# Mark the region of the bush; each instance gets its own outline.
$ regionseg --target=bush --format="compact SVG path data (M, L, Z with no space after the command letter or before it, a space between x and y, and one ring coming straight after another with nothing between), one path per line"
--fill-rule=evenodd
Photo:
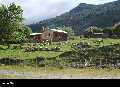
M60 47L54 47L56 48L52 48L51 51L60 51Z
M44 51L49 51L48 47L44 47L43 50Z
M46 63L46 62L45 58L41 57L37 57L37 58L33 60L35 65L36 65L40 67L45 67Z
M13 49L22 49L22 46L20 45L15 45L14 44Z
M90 43L85 42L82 42L78 43L74 44L73 43L72 48L77 50L78 49L86 48L90 48L92 47L88 44Z
M22 61L24 60L10 58L4 58L0 59L0 61L1 64L10 65L18 65L24 62Z

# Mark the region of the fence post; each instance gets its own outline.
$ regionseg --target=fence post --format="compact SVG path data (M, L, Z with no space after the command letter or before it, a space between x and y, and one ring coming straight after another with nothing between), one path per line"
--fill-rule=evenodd
M102 65L102 59L100 59L100 68Z
M38 69L37 64L37 57L35 60L35 70L37 73L37 67Z
M108 65L108 59L106 59L106 64L104 65Z
M46 68L47 70L46 65L46 57L44 62L45 64L44 70L46 74Z

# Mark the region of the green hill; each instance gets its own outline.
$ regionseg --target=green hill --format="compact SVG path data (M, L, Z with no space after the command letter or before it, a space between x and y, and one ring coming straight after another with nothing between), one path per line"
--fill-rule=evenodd
M113 26L114 24L120 21L120 0L119 0L117 1L116 1L104 4L96 5L87 4L83 3L79 4L77 7L66 13L61 15L54 18L53 18L46 20L40 22L40 23L29 25L32 29L34 33L35 32L41 29L40 26L41 23L45 24L51 27L69 26L73 26L72 27L74 30L76 35L77 35L81 34L84 30L85 29L91 26L94 26L101 27L101 28Z

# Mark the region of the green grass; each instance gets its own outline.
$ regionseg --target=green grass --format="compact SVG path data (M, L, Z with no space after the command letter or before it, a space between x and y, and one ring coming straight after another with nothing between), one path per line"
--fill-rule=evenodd
M48 51L41 51L29 52L25 52L25 50L17 49L12 50L14 49L6 49L6 47L1 45L0 48L1 48L0 51L0 58L7 57L17 58L24 59L32 59L38 57L52 58L53 57L59 56L60 54L65 52L71 50L71 45L68 45L68 44L61 47L61 51L60 52ZM50 46L45 46L48 47L50 50L53 46L54 47L58 45L52 45Z
M97 40L93 38L89 39L84 38L80 39L79 37L75 37L75 39L73 40L69 40L67 44L61 47L61 52L47 51L43 51L29 52L25 52L24 50L18 49L13 50L11 49L6 49L7 47L6 46L2 46L1 44L0 49L0 58L9 57L15 58L26 59L32 59L37 57L41 57L50 58L58 56L62 53L67 52L65 51L70 51L71 49L71 44L74 43L85 42L89 42L92 47L96 47L96 43L93 43L94 40ZM115 43L120 43L120 40L118 39L112 39L106 38L108 39L104 39L104 43L101 43L100 46L104 46L109 45L112 43L117 44ZM46 47L50 48L49 49L56 46L57 45L51 45Z
M4 50L0 50L0 58L6 57L10 57L14 58L17 57L15 58L26 59L32 59L38 57L43 57L48 58L55 57L64 52L65 51L68 51L66 49L62 48L62 50L65 50L63 52L59 52L47 51L42 51L30 52L26 52L23 50L18 49L14 50L8 49Z
M24 66L20 65L22 66L0 66L0 70L14 70L18 72L30 72L34 75L46 74L46 75L50 73L54 73L70 75L85 75L92 76L107 75L105 74L110 75L116 75L114 76L119 75L120 77L120 69L101 69L91 68L93 69L88 68L80 69L67 68L59 69L61 68L45 67L41 67L43 68L38 67ZM94 43L92 42L98 39L92 38L89 39L76 37L75 38L74 40L69 40L67 44L63 46L62 45L61 52L45 51L28 52L23 51L25 50L18 49L12 50L14 49L7 49L7 46L0 45L0 58L10 57L11 58L28 59L33 59L37 57L53 58L54 57L58 56L63 53L67 51L68 51L72 50L71 45L73 43L86 42L91 43L89 44L93 47L96 47L96 43ZM105 41L98 46L106 46L108 45L120 43L120 39L112 39L108 38L103 40ZM6 79L9 78L25 79L29 77L19 77L13 74L13 75L0 74L0 78ZM49 49L58 45L51 45L46 47L50 48Z

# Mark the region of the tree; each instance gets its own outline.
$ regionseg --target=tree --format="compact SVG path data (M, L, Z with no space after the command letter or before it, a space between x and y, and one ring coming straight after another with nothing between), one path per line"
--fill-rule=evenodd
M93 33L102 33L104 31L102 29L95 26L92 26L88 28L84 31L86 32Z
M8 6L2 5L0 8L0 37L1 41L3 44L7 44L9 49L11 43L16 42L18 42L23 41L23 39L27 36L25 35L29 35L26 33L27 28L26 30L27 27L22 24L23 20L23 15L22 17L23 11L20 6L15 5L15 3L13 3ZM19 37L19 41L18 40Z
M113 30L112 27L108 27L104 29L103 28L103 33L110 35L109 36L110 38L113 34Z
M12 40L12 42L15 43L19 43L20 44L28 41L30 37L30 33L32 33L31 29L28 27L24 25L20 25L22 26L20 27L19 28L17 31L13 32L12 36L11 34Z
M116 24L115 24L113 28L113 34L116 35L118 36L116 37L120 37L120 22Z
M69 36L74 36L74 30L70 27L64 27L66 26L58 28L60 29L67 32Z
M84 31L84 35L85 37L89 37L89 38L93 36L94 33L103 33L103 29L99 28L95 26L92 26L88 28Z

